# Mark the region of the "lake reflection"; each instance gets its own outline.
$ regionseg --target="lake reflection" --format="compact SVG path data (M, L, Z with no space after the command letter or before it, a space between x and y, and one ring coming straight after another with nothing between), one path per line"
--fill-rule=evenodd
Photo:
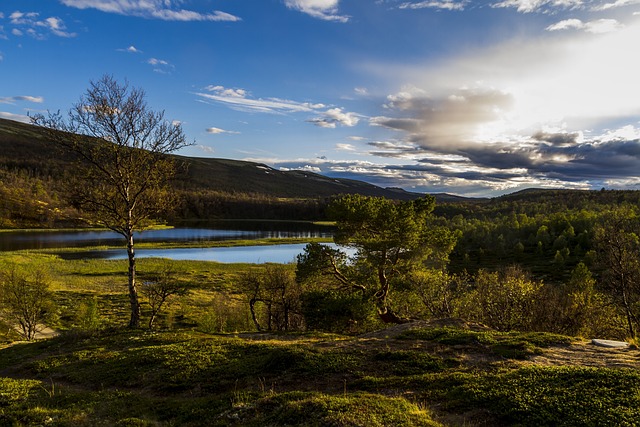
M136 258L148 258L153 257L177 260L212 261L224 263L286 263L295 262L298 254L302 253L306 244L290 244L263 246L250 246L203 248L181 248L159 249L140 249L136 251ZM111 260L127 258L126 250L103 250L63 253L57 254L64 259L107 259Z

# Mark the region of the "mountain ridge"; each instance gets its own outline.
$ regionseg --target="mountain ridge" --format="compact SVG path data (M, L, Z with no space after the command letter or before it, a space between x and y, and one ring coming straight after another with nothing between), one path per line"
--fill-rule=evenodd
M424 193L409 192L398 188L385 188L357 180L341 178L333 178L311 172L299 170L283 171L275 169L265 164L241 160L174 155L173 157L187 165L186 171L176 178L178 188L200 191L207 190L232 193L259 194L272 197L299 198L329 197L341 194L358 194L404 200L409 200L423 197ZM63 154L53 153L53 148L49 145L43 132L37 126L0 118L0 167L7 169L24 169L37 173L54 177L73 164L70 157Z

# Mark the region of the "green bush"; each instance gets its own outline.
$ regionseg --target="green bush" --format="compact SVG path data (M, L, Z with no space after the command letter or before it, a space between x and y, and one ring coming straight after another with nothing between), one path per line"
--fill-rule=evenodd
M302 294L302 311L308 330L315 330L340 333L357 333L365 331L374 322L375 316L374 304L367 298L358 293L348 293L331 290L318 290Z

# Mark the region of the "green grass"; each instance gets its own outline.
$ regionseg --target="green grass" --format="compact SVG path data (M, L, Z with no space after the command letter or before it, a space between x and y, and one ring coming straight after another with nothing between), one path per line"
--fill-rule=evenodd
M461 337L454 344L438 343L439 353L425 347L411 346L407 339L386 339L384 344L364 346L357 339L333 335L297 334L236 336L203 334L191 331L132 331L118 329L87 336L69 334L46 341L18 344L0 350L0 425L54 425L235 426L426 426L449 425L511 425L562 426L635 425L640 418L640 373L630 369L506 365L496 368L469 365L464 358L443 357L448 347L460 354ZM538 345L550 345L558 339L533 337ZM503 334L487 332L484 339L500 341ZM488 346L484 357L496 357Z
M404 332L399 338L431 341L442 344L477 347L485 348L496 355L513 359L523 359L531 355L541 353L543 348L558 345L567 345L574 341L572 338L556 334L543 332L517 332L475 331L445 327L444 328L414 329Z
M64 330L72 328L77 321L76 316L78 307L93 297L97 298L101 321L104 327L123 326L128 320L127 283L127 260L101 260L97 259L77 260L64 260L54 254L38 251L16 251L12 252L0 252L0 269L7 269L15 266L28 270L45 270L53 289L59 311L59 323L51 326ZM179 261L155 258L142 258L137 261L138 280L144 280L145 275L168 269L174 273L176 280L186 285L190 291L188 295L174 299L163 315L162 320L165 326L177 322L185 326L195 326L209 313L219 310L221 306L227 309L233 309L227 324L230 331L250 329L252 325L248 315L248 307L238 290L237 283L239 276L247 271L264 268L264 265L246 264L230 264L200 261ZM141 300L143 312L149 309L143 297Z

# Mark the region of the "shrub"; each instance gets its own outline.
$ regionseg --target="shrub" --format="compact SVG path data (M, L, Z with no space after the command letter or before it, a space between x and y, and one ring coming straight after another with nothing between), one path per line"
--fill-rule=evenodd
M374 305L365 297L358 293L348 293L332 290L316 290L302 294L302 312L308 329L341 333L355 333L365 331L368 325L374 322L375 316Z

